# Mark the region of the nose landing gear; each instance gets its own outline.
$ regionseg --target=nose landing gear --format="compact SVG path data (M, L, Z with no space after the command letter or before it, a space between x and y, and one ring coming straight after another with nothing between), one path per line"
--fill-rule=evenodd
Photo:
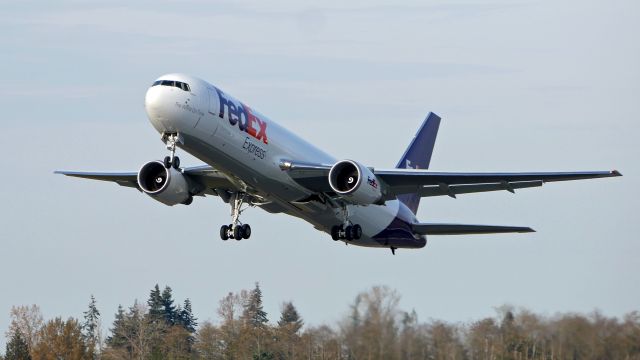
M166 156L163 161L164 166L168 169L168 168L172 167L177 170L180 168L180 161L179 157L175 156L176 144L181 141L180 135L176 133L168 134L164 133L163 136L163 140L166 144L167 150L171 151L170 156Z
M242 206L245 202L246 193L234 193L229 202L231 205L231 209L232 223L228 225L222 225L220 229L220 236L222 240L234 239L238 241L244 239L248 239L251 235L252 230L249 224L242 224L239 218L241 214L246 208L243 209ZM250 202L248 205L251 206Z
M170 156L166 156L163 161L163 163L166 169L167 168L174 167L176 170L179 169L180 164L180 160L179 157L175 156L173 156L173 161Z

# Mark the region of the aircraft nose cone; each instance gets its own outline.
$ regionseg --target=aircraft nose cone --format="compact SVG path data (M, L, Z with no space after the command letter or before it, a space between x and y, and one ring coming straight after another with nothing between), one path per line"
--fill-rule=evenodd
M147 91L145 97L145 109L150 122L158 132L181 132L190 131L196 124L199 116L204 116L204 113L200 110L199 103L192 99L193 95L190 91L184 89L185 83L175 80L158 80ZM180 83L180 87L176 86Z
M145 97L145 109L150 122L158 132L175 131L175 125L176 112L172 106L172 95L169 89L163 86L152 86L147 91Z
M162 95L159 86L153 86L148 89L145 96L145 109L148 116L150 120L152 120L160 115L160 108L162 104Z

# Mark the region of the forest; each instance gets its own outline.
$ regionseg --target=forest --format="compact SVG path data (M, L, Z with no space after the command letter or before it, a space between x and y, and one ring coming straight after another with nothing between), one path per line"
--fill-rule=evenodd
M79 318L54 318L45 321L37 305L14 306L10 311L11 320L6 332L7 342L5 351L0 360L27 359L141 359L408 359L640 359L640 313L636 311L627 314L621 318L607 317L596 311L589 314L566 313L546 316L504 305L496 309L495 316L464 323L449 323L435 319L419 320L416 311L399 309L400 294L387 286L375 286L357 295L348 306L342 319L334 324L308 325L291 301L282 303L280 313L270 318L264 310L262 290L257 282L254 288L229 293L218 302L216 322L198 322L188 298L182 302L177 302L170 287L153 286L145 303L136 301L128 307L119 306L115 311L115 321L103 327L97 300L91 295L87 308Z

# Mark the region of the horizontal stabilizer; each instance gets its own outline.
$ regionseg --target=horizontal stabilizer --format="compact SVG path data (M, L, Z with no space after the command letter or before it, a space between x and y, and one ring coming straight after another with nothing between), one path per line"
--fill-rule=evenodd
M506 233L517 233L536 232L529 227L505 226L481 225L455 224L431 223L420 223L412 225L412 229L416 234L425 235L458 235L481 234Z

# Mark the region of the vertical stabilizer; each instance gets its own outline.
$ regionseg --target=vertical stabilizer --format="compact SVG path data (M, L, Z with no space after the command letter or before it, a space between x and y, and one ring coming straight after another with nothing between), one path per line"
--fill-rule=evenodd
M396 168L409 169L428 169L434 147L441 118L430 111L426 118L405 152L396 166ZM402 202L415 214L417 211L421 197L417 194L404 194L397 197Z

